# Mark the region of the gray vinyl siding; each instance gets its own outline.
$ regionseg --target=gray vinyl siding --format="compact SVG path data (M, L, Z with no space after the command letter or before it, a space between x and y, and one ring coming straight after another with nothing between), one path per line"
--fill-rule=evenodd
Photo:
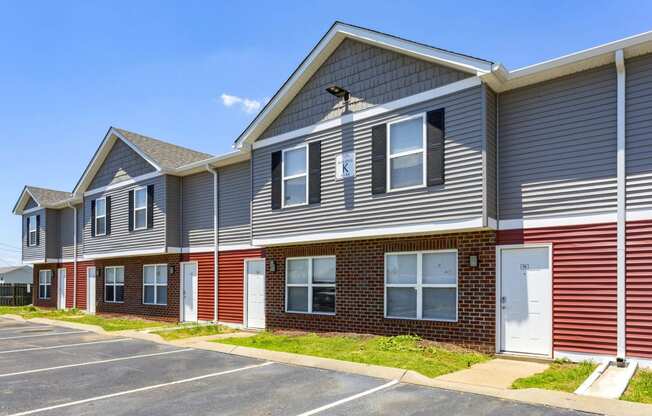
M155 171L154 167L139 155L120 139L117 139L103 163L98 170L89 186L89 190L125 181L135 177Z
M59 258L69 259L74 257L74 210L70 208L65 208L59 211L60 222L59 223L60 251Z
M652 53L628 60L626 64L626 140L627 210L646 209L652 208L652 74Z
M154 178L134 184L100 193L84 198L84 255L102 254L126 251L164 248L165 244L165 235L166 184L165 175ZM153 228L129 232L128 225L129 208L128 203L128 191L140 186L145 186L154 184L154 224ZM111 235L91 237L91 200L99 198L110 194L112 210L111 216L112 228Z
M24 209L27 210L37 207L38 205L34 200L33 198L29 197Z
M204 172L196 174L182 177L182 210L181 214L182 222L182 247L188 247L211 246L214 244L213 209L214 199L213 195L214 181L213 174L209 172Z
M348 112L356 112L366 108L412 95L469 77L469 74L350 39L346 39L325 61L297 95L259 138L266 138L341 116L346 109L342 100L331 95L325 91L328 86L337 85L345 87L351 94L348 107Z
M485 134L486 140L486 165L485 169L486 173L486 213L489 218L497 219L497 159L496 120L497 102L497 98L495 93L490 88L485 87L485 122L486 130Z
M366 227L376 227L427 224L438 221L481 217L483 208L482 147L484 124L482 116L482 88L478 86L446 96L405 108L394 113L348 125L321 133L257 149L253 153L254 184L253 197L253 229L254 239L279 237L318 232L348 231ZM390 121L406 115L415 114L445 107L445 184L426 188L408 190L376 195L371 194L371 129L373 125ZM322 162L321 169L321 203L271 211L271 152L311 141L321 141ZM354 149L356 157L356 178L341 181L335 179L335 157L343 150Z
M60 239L61 235L60 222L60 210L46 209L47 222L48 226L46 233L46 257L49 259L59 259L61 252Z
M250 215L251 184L250 169L250 161L248 161L224 167L219 169L219 245L249 244L251 240Z
M616 74L614 65L609 65L500 94L499 147L499 201L500 219L515 219L551 215L564 215L595 212L611 212L616 210Z
M166 214L166 229L167 247L180 247L181 235L181 220L180 216L181 202L180 198L181 186L181 179L178 177L166 175L167 186L166 189L166 203L167 207Z
M44 260L46 249L46 234L47 226L46 209L40 209L28 215L23 215L22 220L22 260L27 261ZM28 246L28 239L27 218L31 216L36 216L40 214L40 221L39 246Z

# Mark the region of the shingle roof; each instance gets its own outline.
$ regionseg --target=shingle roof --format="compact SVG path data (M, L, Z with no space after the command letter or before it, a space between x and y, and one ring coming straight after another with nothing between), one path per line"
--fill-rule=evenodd
M14 266L4 267L0 267L0 274L10 273L11 272L25 268L29 268L30 266L23 265L21 266Z
M72 197L72 194L68 192L60 191L37 187L31 186L26 186L26 188L29 192L36 200L39 205L51 205L59 203L63 201Z
M156 139L118 128L113 127L116 131L158 164L162 169L175 169L190 163L211 158L213 155L193 150Z

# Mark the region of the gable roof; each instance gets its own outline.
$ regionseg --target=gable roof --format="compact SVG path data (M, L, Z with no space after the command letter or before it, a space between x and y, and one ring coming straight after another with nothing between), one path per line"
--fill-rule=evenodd
M475 75L490 73L494 64L490 61L434 47L373 30L340 22L335 22L299 66L243 132L235 141L234 147L238 149L251 144L257 139L291 101L338 46L347 38L404 54L423 60L452 68Z
M159 173L167 173L189 164L212 158L212 155L190 149L157 139L115 127L111 127L89 163L73 191L77 196L87 190L93 178L111 150L116 140L121 140L156 169Z
M19 198L14 207L13 212L21 215L30 197L36 202L39 208L45 208L58 207L72 199L73 194L67 192L32 186L25 186Z

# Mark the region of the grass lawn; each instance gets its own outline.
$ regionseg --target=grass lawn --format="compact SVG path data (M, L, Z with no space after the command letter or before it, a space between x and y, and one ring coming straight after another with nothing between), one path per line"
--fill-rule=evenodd
M204 325L200 326L195 326L183 327L178 329L157 331L153 332L168 341L182 339L193 337L197 337L222 334L234 332L236 331L234 329L221 325Z
M552 363L548 369L541 373L535 374L529 377L517 379L511 387L516 389L537 388L552 390L558 390L566 392L574 392L588 377L598 365L588 362L584 362L576 364L566 361L559 360Z
M467 368L474 364L488 360L489 356L473 351L456 347L424 341L418 337L409 335L390 337L346 335L289 334L266 332L254 336L245 338L231 338L216 340L214 342L322 357L348 361L414 370L429 377L434 377Z
M172 324L168 323L138 319L127 317L116 317L97 315L87 315L78 310L68 310L64 311L60 310L43 309L32 306L26 306L24 307L0 307L0 315L5 314L12 314L19 315L26 319L35 318L45 318L77 323L94 325L102 327L105 331L136 330L148 328L172 326Z
M621 398L623 400L652 404L652 370L641 370L639 369L632 379L627 389Z

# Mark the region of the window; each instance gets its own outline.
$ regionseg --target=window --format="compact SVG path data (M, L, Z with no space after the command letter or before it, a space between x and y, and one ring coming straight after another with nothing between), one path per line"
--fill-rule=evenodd
M29 225L28 246L36 246L37 244L37 216L30 216L29 219Z
M116 303L120 303L124 302L124 267L120 266L111 266L105 268L105 302Z
M106 234L106 198L100 198L95 200L95 236L101 236Z
M308 258L288 258L286 264L286 311L321 314L335 314L336 276L336 257L310 257Z
M134 230L147 229L147 207L148 203L147 196L147 187L143 187L134 190Z
M457 321L457 250L452 250L445 251L385 254L385 316L389 318L418 319L444 321Z
M143 284L144 288L143 293L143 304L163 305L167 305L167 273L168 271L167 264L159 264L157 265L145 265L143 273Z
M307 181L307 168L308 164L307 157L308 152L306 146L296 148L283 150L283 207L307 204L307 199L308 188Z
M40 270L39 273L39 299L50 299L51 293L52 270Z
M426 143L425 124L425 118L423 114L418 116L388 124L388 167L389 189L392 190L403 189L424 186L425 170L426 163L425 154Z

